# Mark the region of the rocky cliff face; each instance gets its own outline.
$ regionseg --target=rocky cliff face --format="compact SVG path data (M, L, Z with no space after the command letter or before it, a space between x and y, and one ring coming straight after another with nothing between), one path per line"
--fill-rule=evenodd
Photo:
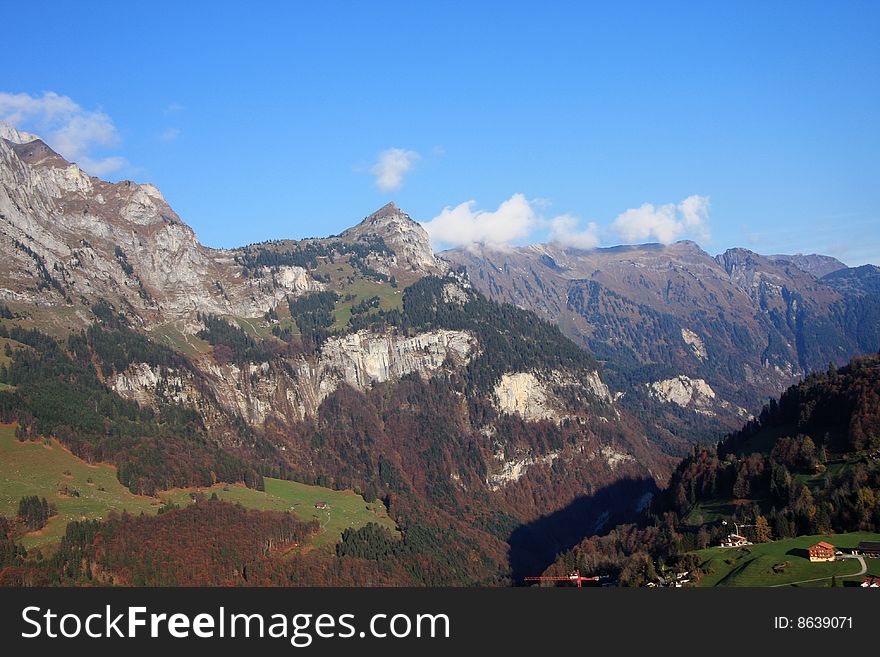
M314 416L322 401L344 383L364 392L373 384L394 380L410 373L427 378L444 368L450 369L465 365L478 348L476 339L466 332L441 330L420 333L413 336L402 336L391 330L378 333L365 330L329 339L318 356L293 359L284 366L275 360L253 363L219 363L209 356L193 361L198 375L209 386L212 398L227 412L244 419L259 429L269 420L284 425ZM204 408L203 392L196 385L194 373L136 363L109 382L120 396L153 406L158 399Z
M494 392L497 408L504 413L515 414L527 420L550 420L556 422L577 417L586 418L585 411L594 408L597 402L609 406L613 403L608 387L600 378L597 372L589 372L579 378L572 373L558 370L546 372L512 372L503 374L495 387Z
M431 374L447 364L451 367L464 366L478 348L476 338L465 331L438 330L419 333L411 337L403 337L390 330L382 333L360 331L328 340L322 350L318 366L319 378L326 379L335 377L358 389L364 389L372 383L389 381L410 373Z
M718 397L713 389L702 379L692 379L684 375L646 384L651 396L663 403L675 405L709 417L714 417L721 413L734 413L743 420L750 420L750 414L742 408L734 406L729 402Z
M89 176L74 164L68 163L39 139L20 143L0 138L0 247L4 255L0 271L4 285L0 297L8 300L69 307L80 313L99 298L110 302L142 323L153 324L205 312L253 317L263 314L287 296L322 288L302 267L283 267L270 278L245 278L230 253L200 246L193 231L176 215L156 188L127 181L113 184ZM20 141L30 136L7 133Z

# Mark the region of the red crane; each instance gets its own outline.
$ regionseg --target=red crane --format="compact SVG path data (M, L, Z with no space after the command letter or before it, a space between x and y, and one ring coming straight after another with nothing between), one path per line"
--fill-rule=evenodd
M576 570L567 576L560 576L556 577L550 576L541 576L525 577L524 581L564 581L575 582L578 588L582 588L582 582L588 581L595 582L600 582L600 576L587 577L581 575L579 570Z

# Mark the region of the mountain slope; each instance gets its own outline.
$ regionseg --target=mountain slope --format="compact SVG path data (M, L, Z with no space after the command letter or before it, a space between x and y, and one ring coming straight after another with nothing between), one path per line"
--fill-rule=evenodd
M683 569L698 573L700 565L689 552L717 545L735 528L755 542L852 532L880 533L880 355L855 358L846 366L810 375L765 407L759 417L725 439L714 449L697 449L677 467L668 486L652 503L651 516L638 526L622 526L605 535L592 537L559 559L550 570L557 573L578 566L585 570L606 569L623 575L629 565L650 558L681 564Z
M743 249L732 249L714 258L689 241L666 246L650 245L580 251L547 244L501 250L480 247L443 252L442 257L465 267L473 284L491 298L516 304L558 324L565 334L602 360L613 391L623 393L621 404L661 420L657 439L683 433L715 439L707 418L732 430L764 402L805 373L833 362L840 364L856 354L874 351L880 346L880 297L873 282L873 269L849 269L833 259L822 256L762 256Z

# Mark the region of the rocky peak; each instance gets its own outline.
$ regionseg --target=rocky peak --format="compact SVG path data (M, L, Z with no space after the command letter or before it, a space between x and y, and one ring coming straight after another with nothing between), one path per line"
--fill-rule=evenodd
M800 269L811 274L819 278L833 272L848 268L847 266L839 260L834 257L816 254L797 254L793 255L775 254L767 257L774 261L780 261L793 264Z
M48 166L62 168L73 166L38 137L33 140L25 142L13 142L12 149L21 160L27 164L33 166Z
M724 265L728 263L733 265L750 263L758 254L748 249L740 247L733 247L716 256L716 258L720 264Z
M392 201L367 217L357 225L343 232L341 237L357 240L379 237L395 252L396 266L420 272L431 273L443 270L441 263L435 258L428 235L424 228L407 214L401 210Z
M394 202L389 202L381 208L365 218L362 223L374 226L379 225L388 221L400 218L411 221L413 220L405 213L398 208Z
M7 123L0 121L0 138L5 139L14 144L25 144L39 139L38 135L18 130L13 126Z
M301 267L286 267L268 280L244 277L230 254L202 246L154 185L122 181L114 184L92 177L38 139L22 143L0 138L0 281L0 299L45 306L69 305L83 321L88 321L88 308L99 297L125 312L135 324L146 326L184 319L196 312L256 317L275 307L285 296L321 288Z
M759 263L763 258L754 252L743 248L731 248L716 257L716 261L723 267L728 274L732 276L756 269Z
M422 228L410 216L398 208L392 201L370 215L369 215L358 224L344 232L342 236L349 236L360 237L368 235L375 235L384 238L396 232L405 231L416 231Z

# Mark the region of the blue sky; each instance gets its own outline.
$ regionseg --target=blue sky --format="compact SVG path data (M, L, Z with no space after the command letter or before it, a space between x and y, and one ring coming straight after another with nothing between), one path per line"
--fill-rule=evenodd
M762 252L820 252L834 254L849 264L880 263L880 8L878 2L505 3L150 3L150 8L121 3L4 3L3 16L15 18L3 34L7 58L0 84L0 116L15 116L19 128L54 136L71 154L108 178L153 182L208 246L233 246L265 239L335 234L391 199L429 227L437 243L559 241L585 246L694 237L712 254L736 245ZM68 104L50 116L46 107L60 105L59 97Z

